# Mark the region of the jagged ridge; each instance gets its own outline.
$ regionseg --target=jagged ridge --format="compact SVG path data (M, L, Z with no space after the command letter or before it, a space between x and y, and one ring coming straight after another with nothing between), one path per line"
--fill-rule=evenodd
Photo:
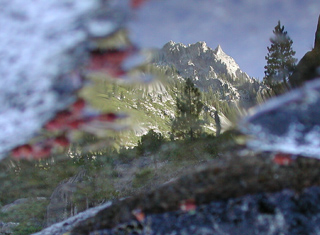
M229 101L234 101L239 103L239 109L243 108L247 109L256 104L256 97L258 92L266 88L256 79L252 78L246 73L242 71L234 59L223 51L220 45L214 50L207 46L205 42L198 42L194 44L185 45L181 43L176 43L172 41L165 44L155 57L154 62L155 63L160 66L165 66L174 67L180 76L186 78L192 78L196 86L205 91L211 90L216 93L220 94L221 99Z
M243 72L233 58L226 54L222 49L220 45L214 50L207 46L205 42L198 42L194 44L185 45L181 43L177 43L170 41L160 50L158 59L156 62L162 65L174 65L182 76L189 77L198 77L199 80L201 77L210 78L217 78L219 75L224 74L234 78L243 76L242 77L248 81L251 79L247 74Z
M229 106L232 112L246 112L246 110L256 104L260 93L264 90L264 86L258 81L250 77L244 72L240 68L233 58L226 54L219 45L214 51L203 42L200 42L186 46L180 43L175 43L171 41L156 53L153 60L153 64L160 73L166 75L166 84L159 80L149 84L141 85L131 89L127 89L123 87L115 94L105 97L116 107L125 107L124 111L130 113L133 120L135 120L134 130L131 136L127 134L121 141L127 146L132 146L136 144L140 136L146 134L151 128L160 133L168 137L171 129L171 122L174 118L175 112L175 97L181 92L177 87L182 86L184 78L191 77L196 85L204 92L204 100L205 106L200 118L207 120L204 126L205 132L216 134L216 128L214 116L214 112L218 110L223 130L227 129L231 124L230 120L234 120L234 114L229 112L225 106ZM114 90L110 86L108 93Z

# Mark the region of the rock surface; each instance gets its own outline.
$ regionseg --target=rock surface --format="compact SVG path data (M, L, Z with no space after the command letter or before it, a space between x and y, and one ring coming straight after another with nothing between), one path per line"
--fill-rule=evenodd
M19 225L19 223L7 222L9 223L4 223L0 221L0 235L8 235L13 234L13 229Z
M69 224L67 228L51 234L60 234L72 230L71 234L115 234L127 231L123 234L189 234L193 231L197 234L216 234L244 234L260 234L302 234L298 231L308 231L304 234L316 234L318 228L320 209L317 205L320 197L320 190L318 186L320 182L320 163L317 159L305 158L300 158L288 165L278 165L273 162L271 154L251 155L247 151L238 153L247 156L243 157L231 155L226 158L214 161L201 167L192 174L187 175L171 183L165 185L151 192L116 202L112 206L101 209L97 214L88 216L79 223ZM192 200L196 206L196 211L183 211L181 206L185 200ZM128 232L128 231L134 229L140 233ZM36 235L48 234L43 231ZM53 231L50 227L44 231ZM143 214L145 218L138 216Z
M197 87L204 91L208 92L210 90L222 96L220 99L240 103L241 108L247 109L255 104L256 96L260 95L263 101L265 95L264 92L267 88L264 85L241 70L239 66L234 59L223 51L219 44L215 50L208 47L205 42L198 42L193 44L185 45L181 43L176 43L172 41L165 44L155 57L154 61L157 65L162 66L174 67L182 78L191 78Z
M243 121L239 126L243 132L251 137L248 142L248 146L256 150L263 151L270 151L281 152L318 158L320 153L320 111L319 107L320 103L320 79L307 83L304 87L300 88L278 98L273 99L269 101L263 106L256 111L254 115L250 116Z
M214 201L206 205L202 205L194 210L186 212L180 211L168 212L161 214L152 214L145 217L144 221L140 223L136 221L127 224L123 224L113 229L106 229L94 232L89 234L99 234L103 235L120 234L125 231L129 234L155 234L159 235L172 234L189 234L202 235L206 234L229 235L269 235L284 234L288 235L309 234L319 234L320 230L320 210L319 206L320 200L320 187L311 187L298 194L291 190L286 190L276 193L263 193L236 198L223 201Z
M310 51L305 54L302 58L297 65L295 70L291 76L289 78L290 83L294 88L299 87L303 85L306 81L309 81L318 78L320 74L319 72L320 60L320 15L318 21L317 29L315 33L315 39L314 48Z
M109 202L103 205L92 208L78 214L61 222L55 224L45 229L40 232L33 234L36 235L54 235L61 234L61 235L72 229L75 225L80 223L86 219L93 216L98 212L103 209L110 206L113 203Z
M216 77L220 74L225 74L235 78L238 77L242 77L249 82L250 78L245 72L243 72L233 58L226 54L222 49L220 45L214 50L207 46L205 42L198 42L194 44L185 45L181 43L176 43L171 41L165 44L159 54L160 60L163 64L174 64L179 72L184 77L193 77L197 76L200 80L201 77ZM195 67L197 71L191 68Z

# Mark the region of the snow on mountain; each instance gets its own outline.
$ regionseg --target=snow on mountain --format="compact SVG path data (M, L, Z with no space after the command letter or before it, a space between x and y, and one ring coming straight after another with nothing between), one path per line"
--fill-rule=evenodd
M181 75L185 77L192 77L196 80L208 78L215 78L219 75L223 74L235 79L236 77L240 77L250 82L250 77L240 69L239 65L235 61L234 59L225 53L222 49L220 45L214 50L207 46L205 42L199 42L192 44L185 45L181 43L176 43L171 41L166 44L162 48L159 53L157 63L164 65L174 65Z
M235 102L238 109L240 110L243 108L247 109L256 104L256 99L257 93L266 89L258 80L249 77L249 75L241 70L239 66L233 58L224 52L219 44L216 49L209 48L205 42L199 42L192 44L185 45L181 43L177 43L170 41L163 46L155 56L154 63L160 66L174 67L181 78L191 78L197 87L206 92L210 91L210 90L219 95L221 100L225 100L229 102Z
M226 68L229 74L233 75L234 77L243 76L247 78L249 81L249 77L246 73L242 72L239 66L233 58L225 53L222 49L220 45L218 45L218 46L214 51L217 58L219 60L224 64L226 65Z

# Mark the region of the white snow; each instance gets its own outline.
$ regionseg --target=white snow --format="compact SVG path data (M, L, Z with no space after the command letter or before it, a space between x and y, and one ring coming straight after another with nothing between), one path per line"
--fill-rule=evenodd
M222 49L220 45L218 45L214 52L216 56L217 60L221 60L221 62L225 64L227 67L228 73L232 75L234 75L234 77L237 77L237 71L242 72L239 66L233 58L225 53ZM248 74L247 77L249 78Z
M318 113L317 110L318 104L320 97L319 93L320 87L320 80L309 81L304 87L292 91L282 96L270 100L255 111L255 113L242 121L239 126L244 133L251 136L247 144L250 147L258 151L266 151L281 152L310 157L319 158L320 148L320 141L319 137L320 129L320 124L317 120ZM280 120L275 117L272 121L272 113L282 112L287 116L293 115L296 118ZM272 134L273 129L279 126L279 122L289 126L284 133L278 134ZM273 121L276 126L264 126L260 120L265 117L269 117L269 122ZM302 115L306 116L303 118L300 116Z
M12 148L25 142L36 133L44 123L53 117L54 113L68 105L74 99L73 91L79 87L73 84L66 74L77 69L87 58L87 50L89 37L101 36L109 34L122 23L120 16L118 21L107 13L102 20L100 12L107 6L99 0L46 0L42 1L34 0L0 0L0 104L0 127L1 131L0 140L0 159ZM107 9L114 14L118 13L113 9Z

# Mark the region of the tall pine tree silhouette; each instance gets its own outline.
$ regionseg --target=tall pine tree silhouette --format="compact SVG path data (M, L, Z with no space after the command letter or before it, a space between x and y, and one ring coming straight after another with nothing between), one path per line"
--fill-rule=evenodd
M176 112L176 116L172 123L172 132L173 136L177 138L184 139L188 138L192 139L196 138L200 136L202 130L201 126L202 122L199 118L200 112L202 111L203 105L201 98L201 94L198 88L196 88L194 84L190 78L188 78L183 89L181 96L176 99L176 103L177 107Z
M279 20L277 25L273 31L274 37L270 38L271 46L267 47L268 53L265 58L267 61L267 65L263 68L265 68L265 72L264 83L270 87L276 95L283 93L288 87L288 79L294 70L297 59L294 58L295 52L292 47L293 42L287 34Z

